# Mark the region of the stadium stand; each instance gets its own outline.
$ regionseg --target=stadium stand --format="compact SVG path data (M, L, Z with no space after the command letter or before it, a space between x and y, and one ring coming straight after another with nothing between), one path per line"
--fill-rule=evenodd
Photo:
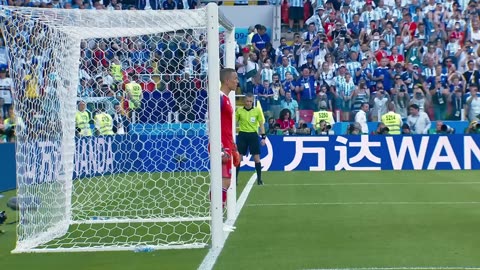
M407 123L409 105L416 104L432 121L429 133L445 133L445 130L461 133L480 119L480 102L476 92L479 84L480 4L473 1L438 1L433 0L415 1L369 0L333 1L303 1L303 13L298 15L298 1L252 1L225 1L224 5L269 4L280 4L284 26L280 46L274 47L264 25L252 25L246 44L238 44L236 62L240 83L237 95L252 91L261 103L266 116L278 119L286 93L290 92L298 105L299 117L292 117L296 121L303 120L312 128L311 115L321 109L319 104L326 104L326 110L333 112L336 124L332 127L337 135L346 133L362 103L368 103L370 108L366 114L370 133L386 113L388 103L395 103L395 112L401 115L403 123ZM129 119L129 125L158 124L174 122L198 123L205 119L179 119L172 115L175 105L175 88L187 77L194 92L193 99L204 99L205 84L201 77L207 65L203 57L203 44L189 44L188 35L178 38L167 33L154 39L120 40L91 40L82 44L82 58L79 77L78 96L84 100L101 97L112 101L111 110L117 102L125 115L134 110L137 114L135 119ZM195 8L205 4L195 1L173 1L170 6L158 1L55 1L7 1L3 4L15 6L31 6L49 8L113 10L124 9L150 9ZM5 130L13 126L8 116L12 101L9 90L7 58L3 39L0 39L0 102L2 106L0 118L3 133L0 142L13 141L13 137L5 135ZM141 86L141 108L132 108L132 96L125 96L126 86L133 79ZM289 15L294 16L294 22L305 21L302 29L291 23ZM205 116L205 108L200 108L200 102L195 102L198 111ZM185 55L193 56L187 65L183 60ZM37 61L36 52L30 52L33 61ZM135 131L138 127L133 126L130 130ZM437 126L434 121L443 121Z

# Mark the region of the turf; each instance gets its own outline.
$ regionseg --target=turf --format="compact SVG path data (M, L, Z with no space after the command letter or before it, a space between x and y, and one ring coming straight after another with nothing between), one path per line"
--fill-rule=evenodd
M217 261L215 269L310 269L333 268L388 267L480 267L480 195L480 171L438 171L352 172L272 172L264 173L265 186L254 186L236 224L237 229L229 236L224 249ZM47 270L65 268L70 270L91 269L121 270L126 269L196 269L209 250L205 249L156 251L149 253L119 252L29 254L10 254L15 242L15 224L1 226L7 233L0 235L0 261L3 268ZM239 191L251 174L242 171ZM0 209L14 192L7 192L0 200ZM14 221L15 213L7 212L10 222Z
M480 266L480 203L464 204L449 204L449 202L480 202L480 192L479 171L402 171L398 172L349 172L315 173L295 172L268 173L265 177L267 185L253 190L237 223L237 229L229 238L226 246L218 260L215 269L305 269L379 267L457 267ZM329 183L335 185L309 185ZM386 202L391 204L376 204L376 202ZM429 203L443 202L441 204L424 204Z

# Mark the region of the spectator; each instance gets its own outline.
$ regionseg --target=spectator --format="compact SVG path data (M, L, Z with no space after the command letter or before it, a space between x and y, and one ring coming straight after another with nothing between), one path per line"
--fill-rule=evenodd
M11 78L7 76L7 66L3 65L0 65L0 96L3 100L3 106L0 107L0 116L6 116L10 107L11 107L13 103L13 99L12 95L13 91L13 82Z
M469 121L479 121L480 115L480 99L478 96L478 86L473 84L470 88L470 95L471 95L467 100L465 108L466 115Z
M463 110L466 104L466 100L463 94L463 91L459 88L455 88L454 92L449 95L448 100L452 109L449 118L451 120L457 120L457 121L462 119L462 116Z
M295 78L299 76L299 74L296 68L291 65L290 62L289 58L291 58L294 56L290 54L287 56L282 56L282 65L277 68L276 73L278 73L280 76L280 80L283 81L287 78L286 77L287 72L291 74Z
M408 115L408 111L407 109L410 103L410 97L407 92L405 88L400 88L397 93L398 94L394 95L393 101L395 106L395 112L401 116L402 121L406 121L406 119Z
M303 2L299 0L288 0L289 8L289 12L288 10L289 16L289 28L288 32L292 32L293 30L293 25L295 21L299 21L299 29L303 29L304 25L304 17L303 6Z
M115 104L114 107L114 113L112 118L113 122L113 126L112 130L115 134L120 135L128 134L129 132L129 120L125 113L122 109L120 105L121 104Z
M430 95L432 100L432 104L434 112L434 118L438 120L445 120L447 116L447 99L450 93L448 89L444 87L441 81L441 78L442 77L438 76L433 79L435 79L434 83L430 86Z
M390 100L390 96L384 91L383 86L381 83L377 83L377 90L375 94L375 97L373 101L374 107L373 105L372 116L372 120L375 122L381 119L381 116L387 112L387 104Z
M415 104L413 104L409 106L409 115L407 118L407 122L409 126L414 134L428 134L428 130L430 129L431 125L430 119L426 113L421 111L420 110L419 106Z
M247 85L246 70L249 63L249 58L250 50L247 46L242 49L242 55L237 58L235 66L237 70L237 72L239 83L240 89L244 95L247 91Z
M255 51L260 52L261 50L266 48L266 44L270 43L270 38L268 34L266 32L266 27L262 25L260 25L257 30L257 33L253 35L252 40L252 44Z
M280 112L280 116L279 119L277 119L276 123L279 124L279 130L283 133L281 134L285 135L295 134L296 129L294 120L291 117L290 110L288 109L284 109Z
M422 85L415 85L413 91L413 97L410 101L410 104L414 104L418 106L419 110L422 112L426 112L426 109L429 103L429 96L425 95L428 93L429 95L429 92L425 91L424 90Z
M361 127L361 133L364 134L368 134L369 130L368 132L367 117L367 113L369 110L369 104L367 103L362 103L362 104L359 111L355 114L355 122L359 123Z
M270 109L273 117L276 119L278 118L281 110L281 103L282 99L285 95L285 90L284 92L283 86L279 79L279 75L275 73L272 77L272 82L271 87L273 94L270 101Z
M285 95L285 100L284 98L281 102L282 111L284 109L289 109L290 111L290 115L295 116L296 122L299 122L299 107L297 101L292 99L292 93L290 92L286 92Z
M307 67L302 70L302 77L298 79L295 90L297 95L297 99L300 100L300 109L305 110L314 110L315 106L314 101L316 97L316 88L317 84L315 76L310 75L310 71Z
M254 92L258 95L258 98L260 102L261 106L266 117L268 117L272 116L272 113L270 108L270 104L273 103L274 93L274 92L270 86L270 84L268 80L264 80L262 84L257 85L257 86ZM278 93L277 95L277 99L279 99Z

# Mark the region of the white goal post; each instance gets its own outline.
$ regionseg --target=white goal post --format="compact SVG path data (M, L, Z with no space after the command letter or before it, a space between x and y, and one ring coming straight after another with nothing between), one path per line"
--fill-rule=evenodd
M144 11L73 10L0 7L1 29L6 42L9 65L8 70L13 82L17 176L17 198L20 209L15 253L36 252L112 251L142 249L218 248L224 244L221 174L219 71L222 66L234 68L235 54L234 26L220 13L217 4L212 3L196 10ZM229 221L234 218L235 201L229 201L227 209ZM143 89L135 93L135 84Z

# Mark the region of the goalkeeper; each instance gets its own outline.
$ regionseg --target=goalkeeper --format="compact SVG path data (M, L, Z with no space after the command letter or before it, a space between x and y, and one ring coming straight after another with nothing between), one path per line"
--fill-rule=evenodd
M264 120L263 113L260 108L253 106L254 98L253 94L247 93L244 98L244 107L236 110L236 121L239 127L239 131L237 143L239 154L240 152L240 161L242 156L247 154L247 149L254 158L254 159L257 176L257 185L263 185L261 174L260 151L260 144L264 147L266 138L264 124ZM237 183L238 181L238 175L240 170L240 166L236 166ZM258 133L259 128L261 136L260 141Z
M240 165L239 153L237 152L233 137L233 119L234 111L228 96L231 91L235 91L238 84L238 79L236 69L227 68L220 70L220 80L221 84L220 91L221 121L221 132L222 154L222 199L224 206L227 198L227 191L231 183L232 161L233 158L233 165L236 167Z

